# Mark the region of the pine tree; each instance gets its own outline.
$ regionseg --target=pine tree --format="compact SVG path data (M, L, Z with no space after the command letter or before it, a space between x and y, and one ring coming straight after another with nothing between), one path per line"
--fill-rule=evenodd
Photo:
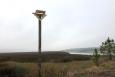
M108 36L108 39L104 42L102 42L102 46L101 44L100 49L101 53L103 53L103 55L108 55L109 60L112 60L112 54L114 54L115 50L115 44L113 39L110 39Z

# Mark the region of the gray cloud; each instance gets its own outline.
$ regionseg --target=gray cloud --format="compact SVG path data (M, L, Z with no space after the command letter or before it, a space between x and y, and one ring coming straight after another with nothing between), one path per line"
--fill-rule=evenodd
M31 13L33 12L37 9L42 9L46 10L47 15L43 20L42 29L43 45L42 49L45 50L61 50L63 49L85 47L99 46L99 44L109 36L115 39L115 34L114 36L115 30L114 31L115 25L115 13L114 9L115 7L114 5L115 1L111 0L51 0L49 1L45 0L39 1L41 0L34 0L36 1L30 0L5 0L4 1L0 1L0 10L1 8L0 15L0 49L12 49L31 50L37 50L37 34L38 29L37 18Z

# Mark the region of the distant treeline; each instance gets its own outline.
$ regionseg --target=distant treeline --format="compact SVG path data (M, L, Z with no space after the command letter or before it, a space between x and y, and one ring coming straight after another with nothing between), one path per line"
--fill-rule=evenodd
M66 52L61 52L57 51L53 52L54 51L50 52L42 52L41 58L42 60L42 62L66 62L76 60L87 60L91 59L91 56L89 55L84 55L70 54ZM0 61L10 61L25 62L37 62L38 60L38 56L39 56L38 52L20 52L16 53L0 53Z

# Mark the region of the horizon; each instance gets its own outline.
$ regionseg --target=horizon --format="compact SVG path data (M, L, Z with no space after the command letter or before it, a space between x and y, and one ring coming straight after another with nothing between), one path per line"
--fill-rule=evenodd
M0 49L0 53L14 53L27 52L38 52L38 50L32 51L34 50L27 50L15 49ZM43 52L61 52L59 51L63 52L67 52L67 51L72 54L73 53L75 53L67 50L71 50L80 49L93 48L99 48L97 47L86 47L84 48L72 48L61 50L54 50L42 51ZM81 52L77 51L75 51L79 54ZM82 51L81 54L83 53Z

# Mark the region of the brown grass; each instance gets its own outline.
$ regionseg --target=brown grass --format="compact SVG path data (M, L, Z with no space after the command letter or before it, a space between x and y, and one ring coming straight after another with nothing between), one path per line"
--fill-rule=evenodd
M99 67L95 66L96 65L91 62L93 61L72 61L74 62L60 63L42 63L42 73L43 77L115 77L115 73L114 75L115 69L115 61L109 61L101 63L100 62L100 66ZM18 66L16 67L20 67L27 70L29 72L24 73L26 74L25 77L38 77L37 74L38 76L37 72L38 68L36 63L26 63L10 62L4 62L12 66L13 65Z

